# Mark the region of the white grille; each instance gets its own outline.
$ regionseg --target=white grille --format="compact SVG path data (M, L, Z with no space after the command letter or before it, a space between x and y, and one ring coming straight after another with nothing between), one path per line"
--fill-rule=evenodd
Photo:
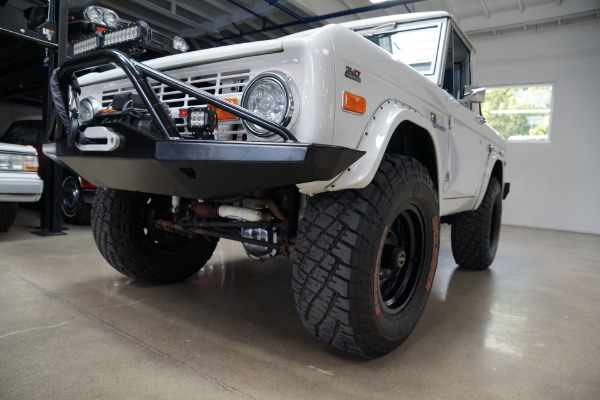
M250 69L216 73L195 74L185 77L178 76L177 71L169 71L168 74L193 86L223 98L237 98L239 103L243 91L250 79ZM187 117L180 115L179 110L194 107L207 106L204 102L175 90L165 85L150 79L149 82L154 89L160 101L169 108L177 128L183 137L190 135L187 130ZM247 134L240 121L237 117L236 119L219 121L218 127L214 137L219 140L246 140ZM132 86L102 91L102 107L105 108L109 106L115 94L121 92L136 92Z

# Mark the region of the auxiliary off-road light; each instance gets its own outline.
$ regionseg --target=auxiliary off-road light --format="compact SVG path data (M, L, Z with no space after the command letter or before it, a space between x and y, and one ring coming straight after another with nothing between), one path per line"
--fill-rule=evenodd
M98 25L105 26L111 28L116 27L120 20L120 19L115 11L106 8L94 6L90 6L85 9L83 13L84 17L89 21Z
M147 24L142 21L137 21L139 22L121 28L104 31L103 35L104 39L103 44L104 48L117 46L127 44L127 46L137 46L146 45L150 38L150 30Z
M74 42L73 47L73 55L78 55L104 48L116 48L130 52L138 50L146 46L151 39L151 28L143 21L136 22L116 29L111 29L104 31L98 31L83 39Z
M189 50L189 46L185 39L179 36L174 36L173 39L173 45L172 43L173 48L182 52L186 52Z
M79 117L81 124L91 120L98 111L99 109L97 101L92 97L86 97L80 101L79 112Z
M100 48L102 43L102 37L100 33L94 33L90 36L84 39L78 41L73 44L73 49L74 55L84 54L89 52L94 51Z
M188 108L188 131L192 132L197 137L205 137L209 135L212 135L217 125L218 119L217 114L215 109L211 107L202 107L198 108Z

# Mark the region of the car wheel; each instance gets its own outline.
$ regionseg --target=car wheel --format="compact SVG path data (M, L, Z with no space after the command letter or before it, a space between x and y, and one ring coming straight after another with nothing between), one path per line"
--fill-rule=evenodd
M200 236L189 238L177 234L156 229L153 222L159 219L171 219L171 197L145 193L106 189L97 191L93 204L91 224L94 238L98 248L103 256L113 268L125 275L138 280L151 283L170 283L180 281L196 273L211 257L219 239Z
M90 223L90 205L85 203L83 196L83 192L78 178L68 174L63 180L62 185L62 201L61 205L64 221L71 224L78 225L85 225Z
M13 224L16 218L18 210L18 203L12 202L2 202L0 205L0 232L7 231Z
M491 177L483 200L478 209L458 214L452 217L451 237L452 253L457 264L461 267L474 270L483 270L488 268L495 258L500 235L502 208L502 193L500 183L496 177Z
M439 211L436 191L426 169L416 160L403 156L385 155L372 182L364 189L324 193L310 198L299 227L294 259L293 288L297 311L306 329L319 339L344 352L369 358L383 355L401 344L413 330L419 320L428 298L437 264L439 241Z

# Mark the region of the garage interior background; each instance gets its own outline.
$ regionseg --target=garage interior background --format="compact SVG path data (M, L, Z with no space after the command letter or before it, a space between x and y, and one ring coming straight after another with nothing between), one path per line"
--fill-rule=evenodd
M453 14L472 40L477 51L473 58L475 68L474 83L484 86L548 83L553 84L553 102L549 143L508 143L507 180L511 182L511 192L504 204L503 222L512 225L600 234L600 210L598 206L600 195L600 129L597 121L600 86L600 0L435 0L395 2L403 4L368 12L355 12L372 5L368 0L224 0L169 0L89 1L79 0L69 2L76 5L95 4L115 9L123 18L133 19L142 18L161 31L184 36L193 49L280 37L286 34L326 24L376 16L411 12L445 10ZM0 92L0 132L4 131L12 119L41 112L35 106L15 103ZM316 17L350 10L356 11L345 16L320 20ZM316 20L307 25L298 21ZM283 29L272 29L284 25Z

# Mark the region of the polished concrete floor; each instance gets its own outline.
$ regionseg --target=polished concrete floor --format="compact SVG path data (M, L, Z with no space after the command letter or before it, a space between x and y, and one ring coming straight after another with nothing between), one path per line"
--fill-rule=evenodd
M89 227L71 227L66 236L39 237L30 233L39 222L34 211L22 210L12 231L0 234L0 399L410 399L600 399L600 236L504 226L497 259L489 271L475 272L457 269L449 250L449 229L444 225L441 255L432 295L419 325L405 344L385 357L370 361L348 357L332 351L306 333L296 317L290 285L291 262L284 258L261 264L246 259L240 244L222 241L204 270L184 283L164 286L141 285L112 270L97 252Z

